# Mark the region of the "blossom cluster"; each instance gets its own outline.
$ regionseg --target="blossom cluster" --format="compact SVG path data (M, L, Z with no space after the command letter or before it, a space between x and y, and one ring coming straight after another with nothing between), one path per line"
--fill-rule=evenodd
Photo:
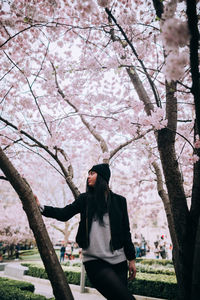
M195 143L194 142L194 146L197 150L198 149L200 148L200 139L197 139Z
M97 1L99 6L104 7L104 8L109 6L110 2L110 0L99 0Z
M167 121L164 116L165 113L163 109L159 108L155 108L154 112L152 112L150 116L146 116L140 117L140 121L143 126L153 126L154 129L159 130L167 126Z
M173 80L175 81L180 79L184 74L184 67L188 64L189 58L188 54L185 52L179 53L175 52L171 52L167 57L166 62L166 66L165 64L164 70L166 77L167 81L169 82Z
M189 31L187 22L184 22L176 18L171 18L167 20L166 20L163 25L162 28L162 40L164 45L166 49L171 50L179 48L177 47L182 47L186 45L188 43L189 39Z
M199 161L199 156L195 154L193 155L189 158L189 161L194 164L198 161Z
M184 67L188 64L189 60L189 56L187 52L186 46L188 45L190 36L187 21L179 15L179 19L177 16L177 0L170 0L165 6L164 12L162 16L161 29L161 39L167 55L166 64L164 70L165 75L168 82L173 80L175 81L180 79L184 74ZM181 53L179 48L182 48L185 47ZM183 10L184 12L184 5Z

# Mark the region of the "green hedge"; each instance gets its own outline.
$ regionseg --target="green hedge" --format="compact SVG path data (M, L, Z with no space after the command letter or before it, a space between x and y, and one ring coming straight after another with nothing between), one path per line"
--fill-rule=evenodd
M28 271L26 271L26 275L30 276L44 279L48 279L47 273L46 272L44 268L42 267L33 266L29 264L23 264L24 266L28 266ZM66 274L67 280L69 284L80 285L80 275L81 277L80 271L64 271L65 276ZM86 275L86 286L91 287L92 287L91 283L90 282Z
M136 258L136 264L137 262L139 263L147 265L156 265L169 266L173 267L173 263L172 260L162 259L150 259Z
M33 284L28 282L21 281L9 279L5 277L0 277L0 286L5 285L9 286L10 287L16 287L22 290L28 290L26 291L34 292L35 288Z
M40 295L34 294L33 293L34 289L35 289L33 284L25 282L15 280L11 280L7 278L0 278L0 299L3 300L46 300L46 297Z
M136 263L136 267L138 272L145 273L157 274L170 275L175 275L175 273L174 268L170 267L165 267L161 265L151 266L153 265L147 265L139 263Z
M176 279L175 275L158 274L148 273L143 273L137 272L137 277L134 281L130 281L128 285L129 289L133 294L146 296L151 297L161 298L171 300L175 300L177 293L177 288ZM29 270L27 271L27 275L35 277L43 278L48 279L47 273L44 268L30 265L31 264L22 264L29 267ZM75 271L69 270L64 272L67 278L68 283L71 284L80 285L80 271ZM89 280L86 275L86 287L92 287L92 286Z
M165 275L150 274L144 273L137 273L137 276L135 280L128 283L128 286L130 290L133 294L151 297L160 298L171 300L173 300L177 299L177 287L176 278L175 276Z

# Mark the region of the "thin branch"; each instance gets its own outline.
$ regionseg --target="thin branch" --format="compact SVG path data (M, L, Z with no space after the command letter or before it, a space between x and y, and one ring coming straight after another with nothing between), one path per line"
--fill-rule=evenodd
M52 136L52 135L49 129L45 119L39 105L37 101L37 99L33 91L28 79L25 75L24 73L19 67L9 56L5 51L3 51L6 56L10 61L21 73L25 78L29 87L31 93L34 99L39 112L43 120L48 132L49 132L50 136Z
M43 67L43 65L45 61L49 48L50 44L50 42L48 42L48 44L46 48L46 50L44 54L43 60L42 60L40 68L35 76L35 77L31 85L31 87L32 87L34 83L37 79L38 78Z
M5 78L7 74L9 74L12 70L13 68L14 70L15 66L12 66L0 79L0 81L4 79Z
M48 154L54 158L55 156L48 148L48 147L44 145L33 137L23 130L21 130L19 131L17 126L16 126L10 122L0 116L0 121L1 121L8 126L14 129L31 140L35 143L41 148L45 150L45 151L49 153Z
M2 180L9 181L5 176L0 176L0 180Z
M65 178L65 177L62 172L58 171L60 170L54 166L51 162L38 152L35 151L29 148L30 147L36 147L36 145L31 145L23 140L23 142L24 144L19 143L21 146L32 152L40 157L45 161L54 169L64 178ZM24 146L27 144L29 147Z
M22 140L21 137L20 139L13 141L12 139L12 145L16 144L17 143ZM11 148L11 145L7 145L3 150L4 151L8 149L10 146ZM9 139L9 138L8 137L8 139ZM11 140L11 139L10 138L10 140Z
M148 80L153 92L158 108L159 107L161 106L160 100L158 94L156 90L156 88L148 73L146 68L143 62L139 57L133 45L128 38L122 27L117 23L117 21L108 8L105 8L105 10L108 15L114 22L119 29L120 31L124 37L126 41L129 45L134 54L142 67Z
M36 27L34 26L32 26L32 25L28 27L23 29L24 30L22 30L18 32L12 36L9 37L5 42L0 45L0 48L4 46L6 44L12 39L16 37L18 35L24 32L25 31L26 31L32 28L32 27Z
M79 111L75 105L71 103L69 99L67 99L65 95L61 89L58 82L56 70L53 64L54 63L51 63L54 70L56 86L57 86L58 92L61 96L65 102L67 102L74 110L79 115L82 122L86 127L95 139L99 142L101 149L103 153L108 151L108 148L106 142L102 137L102 136L97 133L94 127L91 126L86 120L83 116L83 115L79 114Z
M145 132L146 133L140 134L136 137L134 137L126 142L120 145L113 150L110 155L110 159L118 152L123 148L127 146L133 142L140 139L145 136L145 135L153 130L154 129L150 129Z
M4 96L0 102L1 105L5 99L13 87L14 86L11 86Z
M74 184L70 175L67 171L62 163L54 153L50 151L48 147L44 145L36 139L29 134L23 130L18 130L17 126L6 120L0 116L0 121L1 121L12 128L16 130L21 134L25 136L29 139L31 140L39 146L37 147L39 147L46 151L57 163L62 171L66 181L75 198L80 194L79 190L78 189Z

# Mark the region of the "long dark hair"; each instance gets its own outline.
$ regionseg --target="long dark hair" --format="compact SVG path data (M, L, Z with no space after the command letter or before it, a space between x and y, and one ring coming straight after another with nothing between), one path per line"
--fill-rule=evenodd
M106 181L98 174L97 175L96 182L94 186L94 187L89 186L88 183L88 179L86 188L87 196L88 214L93 218L97 218L97 219L102 226L103 224L103 218L104 214L108 211L108 205L109 191L109 187Z

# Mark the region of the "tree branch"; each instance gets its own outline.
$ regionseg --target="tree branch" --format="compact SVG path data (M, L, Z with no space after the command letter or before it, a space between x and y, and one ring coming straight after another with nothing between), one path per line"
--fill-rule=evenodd
M140 79L134 67L130 68L128 68L126 69L129 76L139 97L140 100L144 103L144 107L145 111L148 116L151 115L151 112L154 111L154 107L143 85L143 84Z
M26 80L29 87L31 93L34 99L39 112L44 122L46 128L49 133L51 137L52 135L49 129L43 114L37 101L37 99L32 89L32 86L31 86L29 81L27 77L26 77L24 73L19 67L8 55L5 51L3 51L6 56L15 67L19 70Z
M57 163L62 171L66 181L75 198L77 198L80 193L78 189L74 184L70 175L67 171L62 163L56 155L50 151L48 147L44 145L36 139L23 130L20 130L19 133L25 136L29 139L33 141L35 143L41 148L49 154ZM1 121L12 128L18 131L18 130L17 126L14 125L0 116L0 121Z
M58 91L59 95L60 94L64 101L68 103L74 110L79 116L82 122L86 127L95 139L99 142L101 149L103 153L108 152L108 148L106 142L102 137L101 135L96 132L95 128L88 123L82 114L79 114L78 108L73 104L70 101L65 95L61 89L58 82L56 70L53 64L54 63L51 63L54 70L55 76L55 80Z
M0 180L2 180L9 181L7 177L4 176L0 176Z
M157 94L156 88L148 73L146 68L143 62L139 57L133 45L128 38L122 27L117 23L117 21L108 8L105 8L105 10L108 15L114 22L119 29L120 31L124 37L126 41L130 47L132 51L136 57L145 73L146 76L153 92L157 106L160 107L161 105L161 104L158 93Z
M143 134L138 135L138 136L131 139L115 148L111 153L110 155L110 159L115 155L122 149L130 144L134 141L138 140L143 137L148 133L154 129L149 129L148 131Z

